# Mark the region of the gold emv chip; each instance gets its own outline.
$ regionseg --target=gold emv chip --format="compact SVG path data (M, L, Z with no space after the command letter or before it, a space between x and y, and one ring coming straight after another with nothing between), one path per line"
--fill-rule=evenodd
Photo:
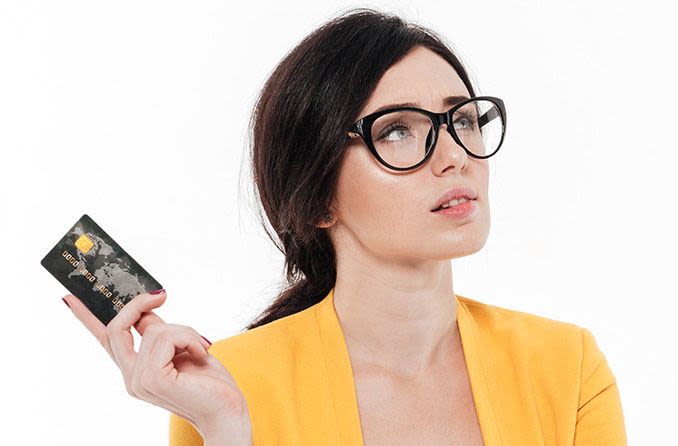
M94 244L93 241L84 234L83 234L76 240L75 245L81 252L86 253L92 248Z

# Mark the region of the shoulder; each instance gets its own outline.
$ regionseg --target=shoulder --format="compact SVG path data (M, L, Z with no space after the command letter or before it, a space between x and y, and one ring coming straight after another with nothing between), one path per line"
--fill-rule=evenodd
M608 363L606 357L599 347L593 333L587 328L568 321L558 320L527 312L489 304L459 295L460 311L465 311L475 327L475 334L478 338L479 347L486 353L494 358L493 364L501 370L514 369L525 371L534 384L539 383L545 387L563 389L578 389L579 408L599 393L615 384L616 378Z
M248 379L248 376L255 380L262 378L264 374L270 378L284 373L285 369L293 366L296 359L302 354L305 345L312 341L311 337L316 324L315 305L303 310L249 330L243 331L216 341L209 347L209 353L219 360L236 378Z
M549 416L556 414L553 423L558 423L567 418L571 424L567 429L576 429L577 444L626 444L623 412L615 375L610 367L591 330L568 321L559 320L523 311L492 305L462 296L458 296L460 316L470 331L472 343L481 353L484 370L489 380L493 380L508 394L510 389L516 389L512 399L508 404L521 400L523 395L531 395L527 400L536 408L540 422L548 422ZM528 410L529 406L522 405L519 410ZM498 392L494 398L503 398Z
M477 328L479 336L483 337L486 341L526 359L551 358L555 361L559 360L581 365L582 360L586 358L595 360L600 354L592 334L588 329L573 322L554 319L541 315L516 309L493 305L463 296L458 295L460 303L460 311L466 311L468 316Z
M460 311L465 311L475 327L478 338L484 351L491 352L497 357L505 358L504 365L532 370L538 375L537 368L544 375L544 379L557 381L566 376L574 380L581 390L580 401L586 401L598 390L614 383L616 378L610 367L591 330L570 321L558 320L529 312L493 305L459 295Z
M580 336L581 327L573 322L554 319L541 315L516 309L493 305L464 296L458 295L462 309L467 311L474 321L481 327L500 331L506 334L510 333L523 332L531 334L539 333L544 334L554 334L572 336Z

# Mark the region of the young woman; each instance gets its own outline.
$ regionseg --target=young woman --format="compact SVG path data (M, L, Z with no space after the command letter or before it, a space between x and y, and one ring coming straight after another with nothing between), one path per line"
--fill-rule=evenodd
M454 293L450 259L477 253L487 240L490 226L488 158L496 154L504 140L507 113L501 98L476 95L466 71L452 50L432 31L387 13L361 8L336 17L308 36L281 61L266 83L253 113L252 163L257 194L285 257L289 286L247 330L211 345L190 327L164 323L152 310L163 304L165 293L137 295L106 328L91 316L78 299L67 295L68 302L121 368L129 394L170 410L170 444L176 446L215 445L566 445L626 445L624 419L615 378L590 331L575 324L486 304ZM131 325L143 336L138 353L134 352Z

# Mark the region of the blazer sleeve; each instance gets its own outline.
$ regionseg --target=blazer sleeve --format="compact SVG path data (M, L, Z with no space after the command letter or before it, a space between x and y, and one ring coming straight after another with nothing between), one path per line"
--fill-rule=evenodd
M616 446L627 446L627 442L624 418L619 391L616 383L616 379L607 362L606 358L598 346L591 332L586 327L580 327L583 345L579 399L576 423L574 446L593 446L597 445Z
M169 422L169 446L203 446L203 441L202 437L192 424L185 419L171 412L170 411Z

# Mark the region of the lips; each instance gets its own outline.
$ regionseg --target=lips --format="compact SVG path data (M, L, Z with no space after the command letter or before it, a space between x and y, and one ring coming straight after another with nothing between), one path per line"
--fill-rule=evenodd
M449 209L455 207L455 208L462 204L471 202L476 200L466 197L464 198L468 198L469 201L463 203L459 203L458 205L451 206L446 209ZM441 210L444 209L442 206L442 205L437 208L432 210L432 212L436 212Z
M445 192L437 201L434 206L431 210L433 212L439 210L443 204L448 202L453 199L458 199L463 197L468 199L473 200L477 199L477 194L474 189L468 186L460 185L452 188Z

